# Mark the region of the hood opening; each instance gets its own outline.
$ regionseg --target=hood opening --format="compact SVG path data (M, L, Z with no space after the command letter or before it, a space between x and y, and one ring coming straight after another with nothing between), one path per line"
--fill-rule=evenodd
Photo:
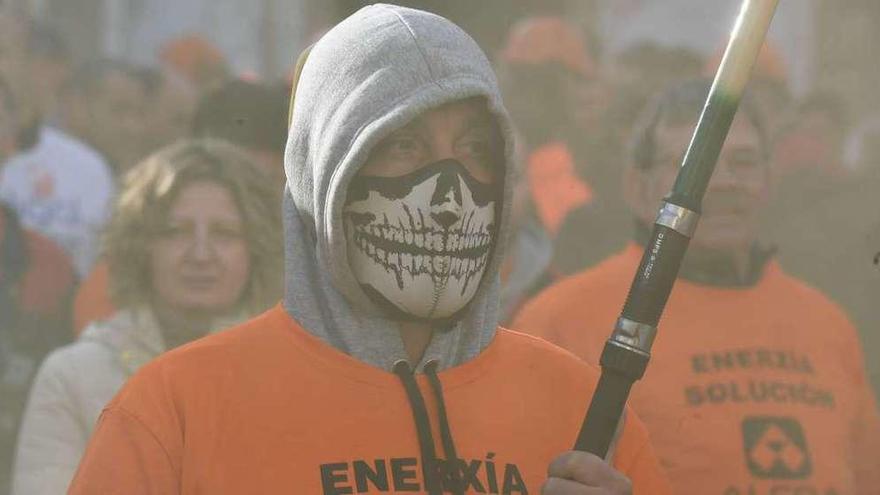
M477 292L455 321L450 318L448 331L436 333L417 368L434 359L441 370L474 358L492 340L498 320L499 290L498 269L508 231L512 182L513 133L490 62L473 40L461 28L435 14L396 6L377 4L363 8L329 31L301 59L303 63L294 97L285 160L287 187L284 200L286 266L284 307L310 333L363 362L390 371L397 360L406 357L395 320L381 312L362 289L348 263L343 212L348 185L377 142L424 111L459 99L485 97L489 113L496 118L504 144L504 187L496 244Z

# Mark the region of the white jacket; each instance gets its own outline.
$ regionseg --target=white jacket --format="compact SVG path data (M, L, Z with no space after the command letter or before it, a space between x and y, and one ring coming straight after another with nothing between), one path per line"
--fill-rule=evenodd
M90 325L77 341L51 353L43 363L33 384L19 434L13 477L12 495L58 495L66 493L96 422L103 408L136 370L163 352L166 348L159 328L151 312L147 310L122 310L107 320ZM214 328L226 328L240 319L218 321Z

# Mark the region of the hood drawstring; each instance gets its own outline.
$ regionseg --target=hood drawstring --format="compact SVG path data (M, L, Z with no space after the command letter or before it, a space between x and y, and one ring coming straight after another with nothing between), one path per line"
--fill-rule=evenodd
M424 367L427 376L437 402L439 423L442 443L446 457L447 472L451 480L452 487L455 494L464 494L464 487L462 486L460 473L461 463L458 457L449 425L441 383L437 374L438 361L430 360Z
M434 442L429 419L423 397L408 362L401 360L394 363L393 372L398 375L404 387L412 410L417 432L422 462L422 468L425 487L430 495L442 494L442 488L439 483L435 467L437 463Z
M394 363L393 370L400 379L406 392L415 421L422 461L423 476L427 492L431 495L441 495L444 491L444 487L450 488L454 494L464 494L460 473L461 463L457 455L446 412L441 383L437 374L437 362L432 360L427 363L424 368L437 402L441 438L446 458L445 462L441 465L436 456L435 446L429 418L423 396L415 379L414 372L407 361L401 360Z

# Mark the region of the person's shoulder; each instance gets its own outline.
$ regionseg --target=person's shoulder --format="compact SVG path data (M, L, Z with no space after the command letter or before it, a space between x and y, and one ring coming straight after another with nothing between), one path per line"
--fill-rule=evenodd
M86 340L78 340L54 350L42 361L38 375L44 380L53 380L68 383L80 382L84 380L87 382L107 373L114 358L112 351L98 342Z
M40 132L40 140L35 149L53 152L62 151L75 154L78 158L85 157L98 161L103 161L98 153L88 145L61 129L50 126L44 126Z
M110 167L106 160L94 149L87 144L57 128L46 126L41 131L41 141L37 146L53 159L63 156L66 160L76 162L78 173L98 173L110 176Z
M564 309L565 308L574 309L570 307L571 300L575 294L581 293L584 286L589 285L592 277L589 270L587 270L566 276L558 280L546 287L527 303L525 308L536 306Z
M543 407L553 411L560 425L566 425L572 440L595 393L602 371L597 367L583 360L566 350L540 338L510 330L500 328L492 345L496 345L492 374L498 387L505 389L513 384L517 397L528 397Z
M284 335L285 325L283 308L276 307L245 322L217 332L164 353L142 366L128 380L110 406L130 411L151 411L158 415L168 416L175 408L174 404L216 399L250 379L257 379L265 373L275 373L274 365L282 362L295 365L299 360L285 352L291 348L285 345ZM145 420L142 414L139 419Z
M632 250L628 249L608 257L597 264L563 278L544 291L548 297L565 299L566 303L573 298L581 299L585 291L599 291L606 292L612 288L626 288L638 264L638 254L633 254Z
M842 307L829 296L806 281L786 272L776 261L766 268L771 273L767 274L776 279L776 291L787 292L790 299L797 301L803 312L812 316L819 314L838 320L849 325L849 319Z
M45 364L57 366L63 368L75 363L86 363L92 361L98 356L102 356L112 354L111 348L96 340L84 339L82 338L54 350L45 358ZM104 322L98 322L93 325L102 325Z
M599 368L580 359L572 353L565 349L538 337L517 331L504 328L499 328L496 334L496 342L506 359L515 362L520 366L543 369L553 373L558 373L562 376L578 376L592 383L596 381L600 374Z
M787 273L776 264L769 266L770 276L774 277L773 294L781 303L778 311L788 314L798 322L799 338L808 340L831 351L836 350L843 355L848 355L861 349L861 340L851 318L843 308L829 296L805 281Z
M610 298L625 294L626 286L635 270L628 262L626 253L620 253L607 259L596 266L562 278L540 292L525 304L514 319L513 329L534 333L542 329L528 327L533 326L539 327L548 321L561 322L561 321L576 322L579 317L596 311L596 306L606 304Z
M239 349L248 346L261 346L273 343L291 324L291 320L288 316L280 304L246 320L181 347L178 352L191 354L203 352L209 352L213 349L221 349L232 347Z
M244 322L211 334L195 341L164 353L143 368L138 374L171 373L183 375L190 374L200 375L208 370L223 370L231 367L246 366L248 362L269 354L281 344L285 322L283 308L276 307Z

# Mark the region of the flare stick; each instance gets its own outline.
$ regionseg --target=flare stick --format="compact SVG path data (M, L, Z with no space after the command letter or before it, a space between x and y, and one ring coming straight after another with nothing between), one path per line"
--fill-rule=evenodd
M724 54L671 192L662 203L652 232L620 316L601 356L602 374L575 445L575 449L606 457L633 383L644 375L659 321L699 218L702 200L724 142L779 0L744 0Z

